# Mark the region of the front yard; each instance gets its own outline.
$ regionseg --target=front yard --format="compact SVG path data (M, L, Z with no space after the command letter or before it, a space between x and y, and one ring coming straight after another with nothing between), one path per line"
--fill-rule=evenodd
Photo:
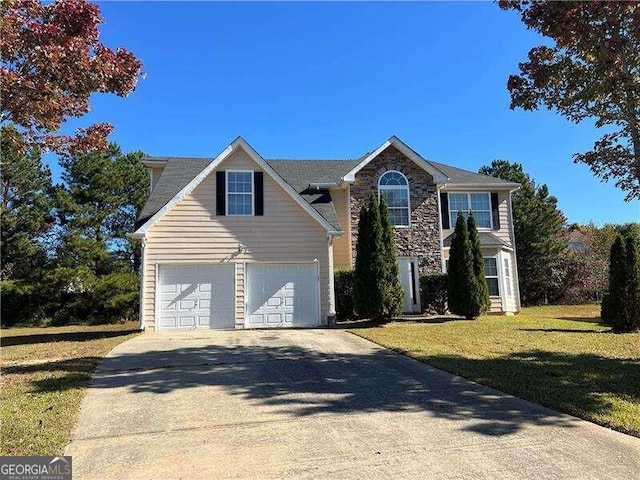
M138 324L133 322L119 325L2 329L0 342L1 346L0 366L2 373L0 388L0 455L60 455L70 440L71 431L77 419L81 401L92 373L97 363L116 345L130 338L137 333Z
M351 332L436 367L523 398L635 436L640 436L640 333L626 334L613 334L599 323L599 306L595 305L578 306L557 306L525 308L521 314L513 317L484 316L473 322L446 317L421 321L402 321L374 327L354 328Z

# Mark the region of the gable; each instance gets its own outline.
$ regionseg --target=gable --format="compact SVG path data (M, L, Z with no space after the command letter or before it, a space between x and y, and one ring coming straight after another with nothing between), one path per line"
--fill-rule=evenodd
M398 138L393 136L378 148L366 156L350 171L343 177L346 182L354 182L356 174L387 149L393 147L400 152L405 157L413 162L431 175L436 183L444 183L449 179L442 171L433 164L422 157Z
M433 175L423 169L410 159L394 146L390 145L375 157L365 166L355 174L355 184L364 181L371 185L375 185L376 191L379 178L385 173L389 171L397 171L403 174L408 180L410 190L418 186L435 186L435 181Z
M163 195L156 195L154 200L148 208L146 204L143 211L147 217L140 216L135 232L130 235L136 237L143 237L150 228L163 217L180 201L208 177L230 157L238 152L238 158L246 165L253 165L253 170L259 169L272 179L304 210L315 220L319 223L331 234L341 234L339 225L333 225L300 196L298 192L280 177L270 165L249 145L239 136L235 141L213 160L209 161L204 160L206 166L159 209L151 214L160 202L164 200ZM178 176L180 164L176 164L175 168L171 170L172 174ZM181 182L172 182L168 181L163 182L169 187ZM167 173L167 167L158 183L160 185L162 179ZM184 176L188 176L187 171Z
M274 179L265 173L263 178L264 182L264 215L239 216L235 215L218 215L216 211L217 187L216 172L235 170L251 170L255 172L265 171L241 150L233 153L197 186L193 191L186 195L149 229L149 234L152 239L179 231L183 238L190 238L192 242L206 241L218 244L241 244L255 247L264 243L286 243L292 238L316 236L326 243L326 231L315 219L303 212L298 204Z

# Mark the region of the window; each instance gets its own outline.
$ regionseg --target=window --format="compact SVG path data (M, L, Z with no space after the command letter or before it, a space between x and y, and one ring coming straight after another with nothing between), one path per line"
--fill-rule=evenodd
M226 171L227 179L227 215L253 215L253 207L254 203L253 198L253 171Z
M490 296L499 296L498 278L497 261L495 257L484 257L485 272L485 276L489 289Z
M448 193L449 205L449 211L451 228L455 228L458 211L462 211L463 215L467 218L470 210L472 212L477 224L478 228L492 228L490 193Z
M507 296L512 296L512 287L511 274L509 261L508 257L503 259L504 268L505 284L505 288Z
M384 195L387 203L389 213L390 221L393 226L402 226L406 227L410 226L409 188L407 179L404 175L396 171L389 171L381 176L378 183L379 195Z

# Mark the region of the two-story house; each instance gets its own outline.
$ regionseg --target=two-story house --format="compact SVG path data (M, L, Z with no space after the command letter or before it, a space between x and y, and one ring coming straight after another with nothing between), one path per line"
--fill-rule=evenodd
M519 185L427 160L394 136L364 157L352 160L296 160L264 159L240 136L216 157L207 159L148 157L143 161L150 173L151 193L131 236L142 240L141 329L243 328L317 326L328 324L335 315L333 271L352 268L355 260L359 211L371 192L386 196L395 236L405 312L420 311L419 275L445 271L450 242L458 211L471 212L477 220L494 313L514 313L520 309L510 193Z

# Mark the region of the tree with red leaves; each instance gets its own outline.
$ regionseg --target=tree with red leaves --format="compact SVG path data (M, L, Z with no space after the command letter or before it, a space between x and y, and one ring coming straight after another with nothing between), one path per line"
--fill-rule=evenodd
M625 200L640 199L640 1L609 1L567 2L532 0L499 0L500 9L517 11L526 26L551 39L554 45L533 47L529 52L527 61L519 64L519 74L509 76L508 86L511 96L511 109L535 110L542 106L555 111L576 123L592 117L597 128L605 127L607 131L595 144L591 151L574 154L574 161L587 164L595 175L605 180L615 180L617 186L627 193Z
M61 126L69 117L80 117L89 111L89 98L92 93L113 93L124 97L134 90L141 71L141 62L130 52L123 48L111 49L100 42L98 27L102 20L99 7L83 0L58 0L52 3L43 4L38 0L2 0L2 35L0 39L1 63L0 69L1 117L1 125L15 124L29 144L60 153L107 149L106 137L113 129L108 123L98 123L78 131L73 135L64 135L59 132Z

